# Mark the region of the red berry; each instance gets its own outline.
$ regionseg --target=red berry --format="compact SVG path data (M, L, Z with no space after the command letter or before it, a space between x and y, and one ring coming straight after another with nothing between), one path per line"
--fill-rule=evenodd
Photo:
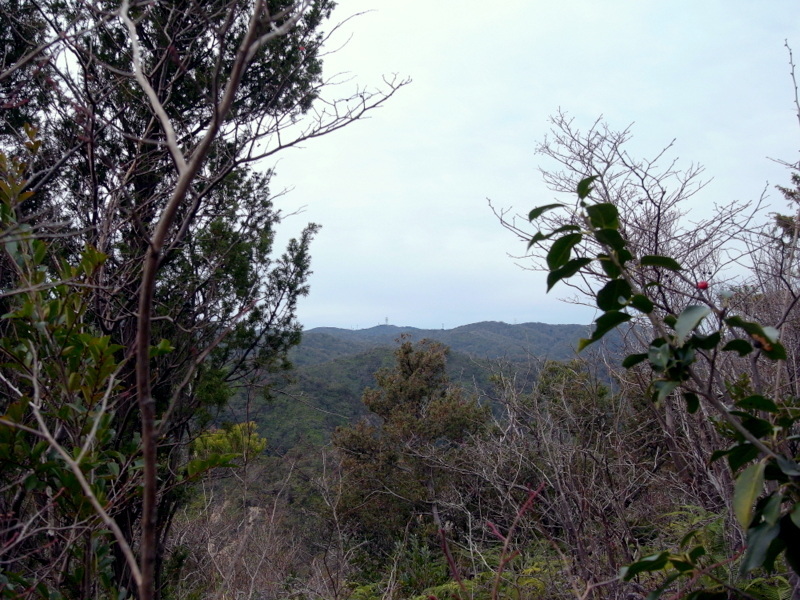
M696 285L697 289L701 290L705 290L708 289L709 285L707 281L699 281Z

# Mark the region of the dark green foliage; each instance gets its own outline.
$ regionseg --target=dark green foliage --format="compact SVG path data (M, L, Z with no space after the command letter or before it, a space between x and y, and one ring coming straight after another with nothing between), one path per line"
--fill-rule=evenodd
M23 67L10 73L0 81L0 140L22 129L26 123L34 123L37 112L43 110L51 99L56 89L51 63L42 56L35 56L35 49L46 40L46 24L42 15L26 0L1 0L0 5L3 26L0 30L0 45L4 50L0 59L0 74L32 54L34 59L29 61Z
M251 18L249 5L219 1L131 7L145 76L175 132L177 150L169 151L167 128L135 76L131 36L120 18L119 3L0 1L2 57L0 61L0 130L2 209L0 224L0 359L0 413L14 420L1 434L10 436L0 468L12 481L39 480L35 486L6 486L0 494L0 509L8 520L3 536L25 533L17 543L0 545L3 568L67 598L93 598L110 591L98 587L105 580L120 590L136 588L129 548L142 547L141 408L135 349L144 347L155 410L157 449L157 546L162 549L179 502L185 499L179 487L222 461L200 465L189 462L188 444L239 389L269 385L271 376L289 369L287 350L299 342L301 328L294 318L297 299L308 292L309 247L317 226L309 225L279 254L272 243L282 214L272 204L269 186L272 172L254 172L255 146L275 133L275 122L300 119L311 107L321 88L320 27L334 5L326 0L312 1L295 28L261 47L246 70L223 120L214 121ZM169 223L158 250L149 345L137 343L143 270L160 222ZM161 221L183 173L176 155L205 157L189 190L169 220ZM287 0L275 0L268 8L278 14L295 4ZM13 64L47 40L34 61ZM60 464L57 447L81 464ZM99 506L87 502L89 484ZM35 458L19 460L22 449ZM208 152L200 149L208 131ZM272 26L264 18L261 34ZM120 530L110 535L111 520Z
M458 388L451 385L445 371L447 348L435 342L423 341L416 346L405 340L395 352L396 365L391 369L382 369L376 375L377 388L364 391L363 401L368 410L379 419L369 421L363 420L354 426L336 429L332 443L341 455L345 481L344 510L353 526L368 539L375 551L388 552L397 535L407 527L424 533L426 524L442 528L438 504L453 475L446 466L459 458L467 444L487 427L488 411ZM414 515L421 517L415 524Z
M130 482L131 463L137 451L136 443L116 440L115 399L119 395L120 346L85 322L91 308L92 291L89 285L107 257L88 246L74 265L64 261L51 271L53 258L49 246L17 221L17 206L32 196L24 191L26 164L0 154L0 239L4 247L4 259L13 267L8 275L15 292L8 297L0 326L0 364L3 372L0 393L0 469L7 484L0 495L0 576L7 581L0 588L0 598L18 598L29 587L34 597L83 599L98 594L125 597L125 590L114 577L113 537L87 496L89 490L101 505L121 504L136 494ZM36 152L35 132L29 129L31 155ZM68 457L76 461L74 466L67 463Z
M498 359L517 365L521 376L534 377L530 362L537 357L569 358L574 354L574 346L587 327L579 325L550 325L542 323L512 324L483 322L446 330L423 330L407 327L381 326L357 331L332 328L319 328L304 332L302 342L288 354L296 368L291 375L291 382L276 386L268 403L255 406L246 402L244 396L237 397L222 418L227 421L238 422L252 418L259 422L259 429L274 450L285 451L300 442L326 443L335 428L355 421L367 413L361 399L364 390L374 384L374 372L392 364L392 345L401 333L412 339L436 339L450 347L446 369L450 379L468 389L474 389L481 394L488 394L492 386L491 372Z
M416 535L412 535L403 542L398 542L395 551L399 574L398 581L400 593L406 596L410 596L422 593L426 589L445 584L449 579L448 567L441 552L438 548L434 550Z
M580 349L601 339L618 324L633 319L637 312L645 316L653 336L647 353L630 354L622 363L629 369L647 360L654 374L649 393L660 408L682 387L688 413L695 414L703 406L716 412L716 419L704 414L724 437L717 443L734 444L726 450L717 449L709 456L713 460L726 455L737 481L729 504L741 527L746 530L746 548L738 567L743 575L760 568L773 573L782 555L799 576L794 559L800 542L794 517L800 506L800 489L795 478L799 473L797 449L792 434L800 417L794 407L794 399L781 395L770 398L762 394L757 359L762 355L772 361L786 361L787 355L778 330L727 312L734 292L719 297L720 305L704 294L696 298L702 303L685 305L679 312L654 311L654 302L633 299L659 287L652 279L640 287L633 275L643 269L664 269L681 272L681 265L668 256L647 255L637 259L628 248L614 205L607 203L590 204L591 184L597 177L584 178L578 186L580 209L578 217L586 229L582 234L570 233L554 240L546 257L550 273L548 288L561 279L569 277L598 260L608 281L596 294L597 306L605 312L597 318L592 336L581 341ZM723 583L713 572L725 563L711 564L706 548L700 544L681 554L664 551L642 558L622 570L625 581L645 573L666 571L666 578L648 598L658 598L676 581L686 577L689 581L682 593L686 598L728 597L718 584ZM713 375L718 353L734 352L739 356L750 354L755 347L758 351L751 364L758 380L753 387L742 378L719 389ZM585 262L569 273L563 272L572 251L583 235L593 237L602 251L595 256L579 258ZM797 223L783 223L784 238L791 229L796 242ZM699 360L710 355L712 364L703 370ZM550 239L547 234L536 234L535 240ZM772 371L783 374L782 364ZM773 482L765 494L765 481ZM795 193L782 190L788 199ZM542 211L531 212L537 219ZM706 282L697 289L708 289Z
M291 353L292 361L299 365L309 362L320 362L342 354L352 354L378 346L391 347L400 335L408 335L411 340L431 339L446 345L455 353L467 354L475 358L492 360L501 359L524 363L533 357L560 360L573 358L578 338L586 333L586 325L557 325L542 323L509 324L497 322L481 322L449 329L421 329L383 325L357 331L334 328L318 328L306 331L302 345Z
M354 422L367 412L360 399L366 388L374 383L374 372L391 364L393 355L388 347L294 369L290 376L292 382L276 385L267 402L261 402L254 406L246 402L243 396L234 399L225 418L237 422L242 415L249 413L260 425L260 430L269 441L271 449L284 452L299 444L310 443L320 446L330 441L331 434L338 427Z

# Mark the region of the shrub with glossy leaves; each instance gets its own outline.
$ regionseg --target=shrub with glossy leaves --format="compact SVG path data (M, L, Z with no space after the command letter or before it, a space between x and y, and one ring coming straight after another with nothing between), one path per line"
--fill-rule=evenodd
M800 573L800 470L795 433L800 415L793 397L774 385L771 396L760 373L780 373L788 354L781 341L783 321L777 327L757 323L735 313L728 294L711 295L707 281L696 283L697 295L687 299L682 311L673 314L657 308L652 299L662 285L654 274L665 271L684 277L681 265L670 256L654 255L636 256L624 234L618 209L611 202L592 202L592 187L598 176L583 178L577 187L578 203L574 209L564 204L551 204L531 210L528 218L534 223L545 212L558 209L576 211L569 224L533 235L528 246L547 243L548 291L560 281L576 276L590 265L599 265L606 283L594 295L600 313L591 336L580 341L580 350L599 340L619 325L635 323L639 331L650 332L651 341L644 351L627 356L622 363L628 370L646 363L652 372L649 394L657 405L680 393L688 411L711 421L720 435L720 446L707 460L726 459L736 478L730 508L746 534L746 548L714 565L707 550L691 533L684 538L681 550L655 553L624 568L620 576L628 580L659 571L666 575L649 598L656 598L669 588L693 599L720 597L730 585L718 572L720 567L735 563L743 576L757 569L775 571L782 556L795 573ZM753 379L726 382L716 366L726 357L747 357L753 370ZM574 250L585 239L592 239L601 250L593 255L577 255ZM790 219L795 240L799 224Z

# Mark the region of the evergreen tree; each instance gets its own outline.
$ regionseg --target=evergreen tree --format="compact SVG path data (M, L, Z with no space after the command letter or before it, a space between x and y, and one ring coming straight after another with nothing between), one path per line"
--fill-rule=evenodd
M408 527L414 529L415 517L421 517L416 526L435 525L436 531L444 528L443 502L453 490L454 467L472 440L487 429L489 411L458 387L451 385L445 372L447 348L436 342L424 340L415 346L409 341L402 342L395 353L397 364L393 369L384 369L376 373L377 388L365 390L363 403L376 418L337 429L333 437L333 444L340 452L346 482L344 504L353 524L373 545L373 549L388 551L398 535Z
M97 572L112 572L109 584L149 599L156 596L165 538L181 497L180 484L214 465L186 470L188 444L214 411L245 385L268 386L271 374L289 368L286 351L299 341L300 327L295 318L296 301L308 291L309 246L317 226L309 225L276 257L273 241L281 217L268 190L273 172L256 171L255 163L282 149L338 129L386 100L401 84L336 101L324 98L320 53L327 35L321 29L334 4L329 0L236 2L225 1L169 3L0 0L0 19L11 26L0 35L6 49L0 69L0 149L3 153L2 306L0 361L9 366L0 384L0 409L8 418L15 442L34 443L38 431L55 453L66 448L67 472L91 471L81 447L117 453L115 484L104 491L106 504L87 508L82 551L64 555L35 549L75 544L74 509L49 500L63 486L7 488L0 493L0 504L9 521L8 535L17 535L23 523L47 521L47 527L25 529L25 543L6 547L2 567L69 597L90 598L98 595ZM12 452L0 456L24 481L39 470L36 456L21 460ZM104 348L92 361L110 361L83 392L88 347ZM36 567L59 559L61 572L83 572L82 580L68 586L58 572ZM97 535L109 542L107 561L97 561ZM92 495L93 475L67 494Z

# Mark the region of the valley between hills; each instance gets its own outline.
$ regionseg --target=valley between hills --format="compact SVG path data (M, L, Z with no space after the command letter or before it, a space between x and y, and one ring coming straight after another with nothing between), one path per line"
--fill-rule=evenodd
M301 344L289 353L294 369L277 379L269 390L267 399L240 396L231 403L221 420L230 423L256 421L259 433L267 439L271 450L282 453L298 445L321 445L327 443L336 427L352 423L368 413L360 400L364 390L374 385L376 370L393 367L395 350L401 338L416 342L426 339L437 341L449 347L448 374L451 380L481 397L488 396L492 387L491 376L502 369L515 372L521 386L532 383L537 365L546 360L564 361L575 358L577 341L590 333L590 326L575 324L555 324L536 323L510 324L486 321L448 329L424 329L384 325L358 330L322 327L304 331ZM605 349L613 352L618 345L618 336L607 341ZM584 358L594 355L587 351Z

